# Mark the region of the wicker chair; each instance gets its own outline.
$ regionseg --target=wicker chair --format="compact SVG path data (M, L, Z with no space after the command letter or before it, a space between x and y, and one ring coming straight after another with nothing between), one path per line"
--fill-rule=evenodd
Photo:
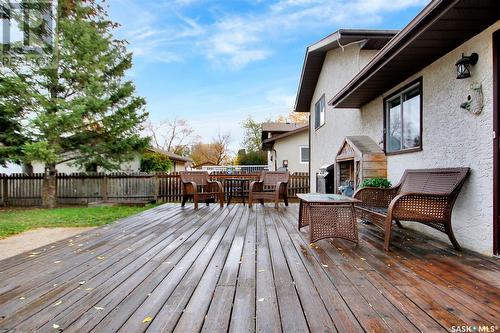
M181 171L180 174L183 190L182 206L184 207L188 198L193 198L194 204L194 208L197 209L199 201L205 201L208 207L210 201L219 201L221 207L224 207L224 191L221 183L217 181L210 181L209 178L208 172L204 171Z
M254 200L259 200L263 205L264 199L269 200L273 200L275 203L275 208L279 208L279 201L281 197L284 200L285 206L288 206L288 195L287 197L288 188L289 172L282 172L262 171L259 181L254 181L250 183L249 192L249 207L251 208Z
M451 223L452 209L466 177L469 172L469 168L449 168L445 169L434 169L406 170L399 184L395 187L386 189L376 188L361 188L355 192L354 197L363 202L356 205L356 212L358 217L372 222L383 229L385 234L384 249L388 252L391 235L392 222L395 221L399 227L403 227L399 221L412 221L422 223L447 234L454 247L459 250L460 246L454 236Z

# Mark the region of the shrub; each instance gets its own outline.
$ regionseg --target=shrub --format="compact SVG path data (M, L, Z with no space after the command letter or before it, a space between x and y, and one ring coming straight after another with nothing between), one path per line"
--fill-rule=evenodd
M391 182L384 178L368 178L363 181L360 186L361 188L366 187L386 188L390 188L391 186Z
M267 164L267 156L266 152L262 151L253 151L245 152L244 150L240 150L242 151L239 151L235 162L236 165L260 165Z
M168 172L172 168L173 164L171 160L166 156L162 154L158 153L145 153L141 159L140 164L140 168L141 172Z

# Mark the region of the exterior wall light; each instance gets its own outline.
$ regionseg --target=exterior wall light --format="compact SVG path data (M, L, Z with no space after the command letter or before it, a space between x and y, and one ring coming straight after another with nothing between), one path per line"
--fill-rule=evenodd
M457 79L462 79L467 78L471 76L470 69L470 65L475 65L478 61L479 57L477 53L473 53L469 56L466 56L462 53L462 58L457 61L455 65L456 65L457 69Z

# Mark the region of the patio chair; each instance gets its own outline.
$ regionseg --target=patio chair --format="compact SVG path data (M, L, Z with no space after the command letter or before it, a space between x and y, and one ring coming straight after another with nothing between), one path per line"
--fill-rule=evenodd
M210 201L214 202L218 200L221 207L224 207L224 191L222 185L219 181L210 181L208 172L204 171L181 171L180 176L182 184L183 192L182 206L184 207L188 198L193 198L194 204L194 208L197 209L199 201L205 201L208 207Z
M275 204L275 208L279 208L279 201L282 197L286 206L288 206L288 195L287 197L288 188L289 172L263 171L262 172L258 181L254 181L250 183L249 192L249 207L252 208L253 201L259 200L262 205L265 199L268 200L273 200Z
M431 169L409 170L405 171L399 184L391 188L361 188L355 192L354 197L363 202L356 205L356 213L359 218L368 220L384 230L384 249L388 252L391 235L392 221L396 222L398 226L402 228L401 221L419 222L447 234L455 249L460 250L460 246L453 233L451 219L453 207L465 179L469 172L469 168L449 168L445 169Z

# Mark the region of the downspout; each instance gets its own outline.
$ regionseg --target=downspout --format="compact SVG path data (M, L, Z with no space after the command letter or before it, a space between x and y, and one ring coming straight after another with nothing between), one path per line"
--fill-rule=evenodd
M272 152L274 152L274 157L275 171L277 171L278 170L277 165L277 152L273 147Z

